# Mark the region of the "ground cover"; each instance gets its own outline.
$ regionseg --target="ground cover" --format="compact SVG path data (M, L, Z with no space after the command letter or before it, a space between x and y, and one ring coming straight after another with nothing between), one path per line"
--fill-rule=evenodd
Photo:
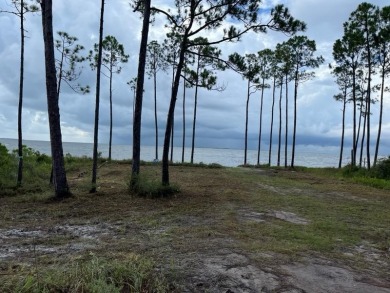
M390 292L390 190L371 187L347 178L340 177L335 170L252 168L215 168L184 166L171 166L171 181L178 185L180 192L168 198L137 197L128 191L130 164L122 162L105 163L99 168L98 194L89 194L90 162L86 161L69 169L69 180L73 197L60 202L52 201L49 186L37 191L0 197L0 291L33 291L46 282L59 291L67 286L58 280L65 280L68 285L76 274L78 283L91 292L115 292L114 288L120 277L124 283L123 292ZM161 168L157 165L142 166L143 180L159 180ZM85 271L92 271L96 279L93 285L79 276Z

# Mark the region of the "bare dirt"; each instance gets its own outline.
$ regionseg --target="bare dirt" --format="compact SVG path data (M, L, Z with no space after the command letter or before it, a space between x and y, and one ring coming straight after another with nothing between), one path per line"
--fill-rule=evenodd
M390 251L376 248L371 242L362 242L358 245L346 246L324 253L308 249L292 253L276 251L269 249L248 249L247 247L263 241L255 235L240 235L238 231L242 225L272 225L277 221L286 222L290 225L297 225L303 229L311 224L313 220L286 210L269 208L260 210L254 207L253 201L242 198L236 194L244 188L233 183L224 183L230 171L221 170L188 170L178 167L172 177L178 181L182 179L182 195L169 199L143 199L129 196L126 190L127 165L109 165L100 170L100 183L98 195L89 195L80 185L77 173L70 178L75 197L59 203L48 202L39 198L33 201L26 198L0 198L2 218L0 224L0 277L20 271L23 267L36 266L42 267L75 259L86 253L92 253L110 258L119 258L122 253L137 253L153 258L160 270L168 272L178 292L352 292L390 292ZM248 190L259 184L268 192L281 196L297 192L325 196L354 196L358 201L365 196L358 196L341 188L340 192L325 188L313 189L296 186L289 190L282 186L271 186L269 181L260 183L256 182ZM312 177L301 179L309 186L313 181ZM370 265L360 267L360 260ZM262 176L278 176L271 172ZM192 180L195 173L197 180Z

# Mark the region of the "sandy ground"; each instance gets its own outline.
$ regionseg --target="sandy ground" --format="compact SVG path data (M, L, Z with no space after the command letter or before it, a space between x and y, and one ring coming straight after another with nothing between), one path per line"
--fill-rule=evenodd
M345 255L352 257L360 257L370 264L371 269L357 270L341 260L331 259L326 256L314 253L295 258L290 258L274 252L248 252L241 249L235 244L236 239L223 235L210 233L200 239L177 235L172 240L169 230L172 225L184 230L213 224L219 218L212 215L208 217L190 215L173 220L168 226L143 224L130 218L99 219L93 218L77 223L66 218L44 223L37 215L25 214L23 219L23 211L29 203L22 203L21 213L14 223L0 228L0 275L9 273L9 266L28 266L38 262L38 266L44 266L51 259L75 258L79 255L91 252L96 253L109 251L122 253L130 249L138 253L150 255L155 259L160 269L170 271L173 267L173 274L178 292L224 292L228 293L251 292L354 292L390 292L390 251L380 251L373 248L368 244L345 249ZM262 213L254 211L250 206L241 206L234 211L238 222L265 222L271 219L277 219L299 225L308 225L310 221L293 213L281 210L272 210ZM286 190L264 186L276 193L285 193Z

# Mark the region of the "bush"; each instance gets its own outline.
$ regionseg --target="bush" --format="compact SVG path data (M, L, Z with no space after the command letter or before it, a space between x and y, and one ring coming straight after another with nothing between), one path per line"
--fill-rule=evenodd
M367 169L357 166L353 166L350 164L349 164L342 168L342 175L345 177L350 177L348 178L357 177L365 177L367 174Z
M176 163L170 163L170 165L175 166L193 167L206 168L214 169L225 168L225 167L217 163L214 163L206 164L202 162L196 163L183 162L185 163L174 162Z
M380 179L385 179L389 180L390 178L390 155L389 157L380 159L374 167L370 170L370 174L374 177Z
M18 151L14 150L10 153L5 146L0 144L0 195L12 195L18 192L39 192L49 187L48 185L51 167L51 159L50 157L24 145L23 146L23 177L22 186L19 191L16 189L17 181L18 162L19 160Z
M17 174L17 166L18 162L16 157L9 153L6 147L0 143L0 188L1 190L7 187L12 186L16 184Z

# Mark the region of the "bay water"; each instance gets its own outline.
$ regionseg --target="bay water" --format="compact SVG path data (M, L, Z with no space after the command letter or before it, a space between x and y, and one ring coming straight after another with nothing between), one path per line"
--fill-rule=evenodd
M297 145L295 155L295 166L316 167L337 167L339 158L339 147L319 146L308 145L310 146ZM203 163L207 164L216 163L224 166L233 167L244 164L244 150L239 149L217 148L195 148L194 153L194 163ZM79 157L83 156L92 157L93 151L93 143L85 143L63 142L64 155L68 153L74 156ZM132 155L132 145L112 145L112 158L118 160L131 159ZM46 141L24 140L23 144L33 149L45 154L50 155L50 143ZM141 160L148 161L154 161L155 157L155 146L141 146ZM17 148L17 139L0 138L0 143L6 146L9 151ZM257 150L248 150L247 157L247 164L257 164ZM174 147L173 152L173 162L181 162L182 152L182 147ZM268 163L268 147L264 146L260 154L260 164L264 164ZM108 144L99 144L98 149L102 157L108 157ZM275 166L277 163L277 146L273 147L271 159L271 165ZM185 149L185 162L190 162L191 147ZM343 165L350 163L350 156L344 154ZM284 152L283 150L280 161L282 166L284 165ZM162 147L159 147L158 154L161 161ZM291 162L291 155L289 152L288 157L288 166Z

